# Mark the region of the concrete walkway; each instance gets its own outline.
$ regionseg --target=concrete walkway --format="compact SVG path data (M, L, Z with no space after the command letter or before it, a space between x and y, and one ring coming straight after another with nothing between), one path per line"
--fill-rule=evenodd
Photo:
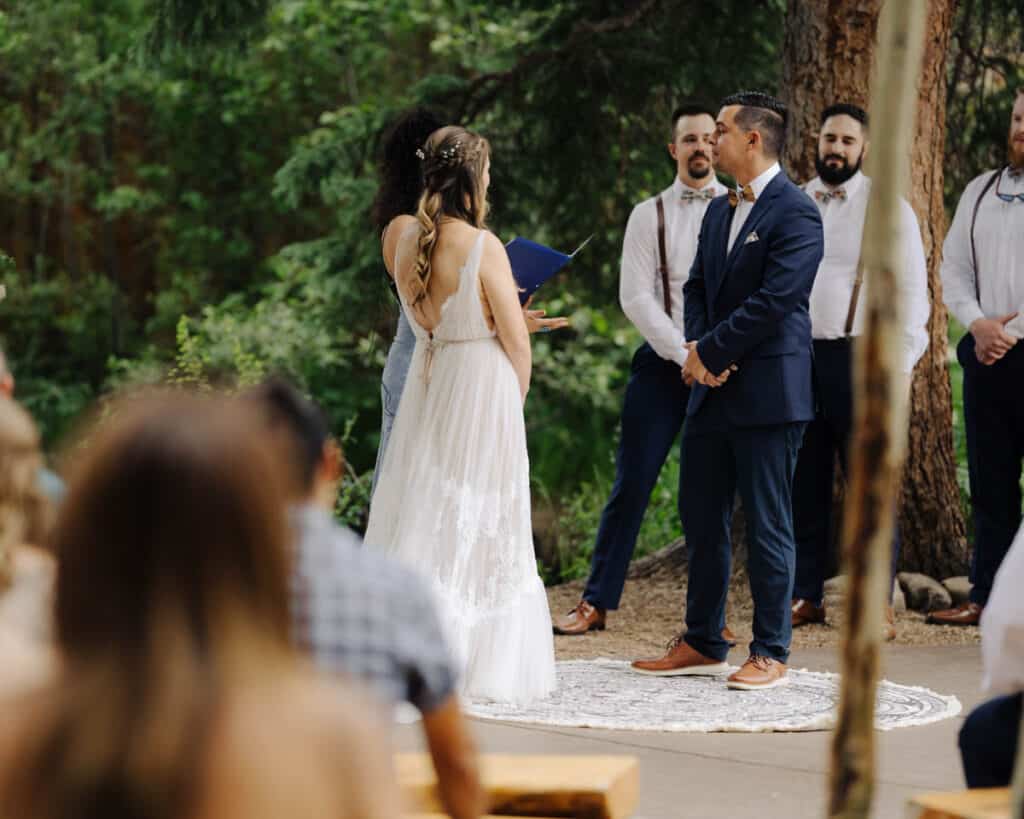
M480 748L489 752L593 754L632 754L640 759L641 792L636 819L713 819L720 816L732 819L788 819L826 816L826 787L831 735L826 732L783 734L700 734L623 732L529 726L473 721ZM978 647L925 648L898 646L883 649L883 677L899 683L924 686L943 694L956 694L965 708L959 717L926 726L876 733L878 768L874 815L878 819L902 819L907 798L917 792L964 787L956 741L964 717L980 700L981 653ZM835 650L813 649L793 653L791 667L825 671L839 670ZM400 750L422 749L418 726L400 726L396 733ZM729 660L739 665L744 659L737 650Z

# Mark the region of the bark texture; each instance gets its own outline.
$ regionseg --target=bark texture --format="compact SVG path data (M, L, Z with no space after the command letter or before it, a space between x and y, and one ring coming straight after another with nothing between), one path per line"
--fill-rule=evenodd
M907 188L910 202L917 214L928 264L931 313L928 326L930 345L915 369L912 390L908 453L902 490L900 522L904 540L903 568L942 579L967 573L968 561L965 524L958 486L952 424L952 395L948 367L948 314L943 301L939 271L943 240L948 226L943 203L943 160L946 132L946 63L957 0L929 0L926 32L918 85L916 122L910 168L912 184Z
M803 183L816 175L814 160L819 128L819 115L824 108L836 102L849 102L867 108L878 21L882 0L789 0L785 31L783 77L783 98L790 110L789 130L784 161L791 176Z
M918 217L928 262L931 315L929 321L930 345L916 368L913 380L908 455L901 490L900 520L904 547L901 569L943 578L966 573L967 557L964 520L957 481L952 426L952 399L948 369L947 316L938 275L942 243L947 225L942 199L945 128L945 71L956 0L919 0L928 4L928 23L915 103L918 114L910 150L910 170L906 194ZM785 161L789 174L800 183L816 175L814 163L821 110L835 102L851 102L870 109L871 81L882 0L788 0L783 71L783 96L790 110L790 126ZM881 149L883 137L875 138L872 151ZM840 506L843 494L837 490L835 501Z

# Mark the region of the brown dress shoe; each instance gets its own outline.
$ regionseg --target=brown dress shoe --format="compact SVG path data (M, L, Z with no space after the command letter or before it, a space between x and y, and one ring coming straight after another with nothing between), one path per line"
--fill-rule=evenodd
M980 604L972 602L966 602L952 608L931 612L925 621L931 624L965 626L975 626L979 624L983 608Z
M774 659L757 655L751 655L741 668L727 678L727 687L731 689L744 690L758 690L771 688L784 685L788 682L786 665Z
M566 616L558 618L553 622L553 629L555 634L568 635L581 635L593 630L605 630L605 623L606 611L594 606L586 600L581 600L574 609L569 612Z
M888 642L894 641L896 637L895 618L894 611L892 606L886 606L883 619L883 631L882 633L883 641Z
M794 628L813 623L825 623L825 610L824 605L818 606L813 604L810 600L803 598L793 598L791 608L791 621Z
M728 670L728 664L703 655L692 647L679 635L668 644L666 653L662 658L635 660L632 664L633 670L639 673L658 676L715 675Z

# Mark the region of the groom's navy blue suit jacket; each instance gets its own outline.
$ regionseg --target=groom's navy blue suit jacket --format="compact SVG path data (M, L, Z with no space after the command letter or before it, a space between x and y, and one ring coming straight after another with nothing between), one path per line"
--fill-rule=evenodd
M821 213L810 197L780 171L756 199L730 251L726 250L734 211L725 195L712 200L703 219L696 257L684 288L685 338L698 341L697 351L703 364L717 376L733 363L739 367L722 387L710 388L695 384L687 407L688 425L695 429L771 425L810 420L814 417L811 365L812 350L809 295L824 250Z

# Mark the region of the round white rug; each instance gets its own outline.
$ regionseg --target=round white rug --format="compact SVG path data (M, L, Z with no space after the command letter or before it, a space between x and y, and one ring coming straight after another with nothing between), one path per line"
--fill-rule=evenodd
M524 706L476 701L466 703L466 713L476 718L561 726L622 730L684 732L747 732L828 730L834 725L839 695L838 674L789 669L787 685L763 691L735 691L726 688L725 678L734 668L720 676L656 677L632 673L626 661L599 659L557 662L558 688L550 698ZM880 730L921 725L956 716L962 709L956 696L945 696L926 689L883 681L879 684L875 727Z

